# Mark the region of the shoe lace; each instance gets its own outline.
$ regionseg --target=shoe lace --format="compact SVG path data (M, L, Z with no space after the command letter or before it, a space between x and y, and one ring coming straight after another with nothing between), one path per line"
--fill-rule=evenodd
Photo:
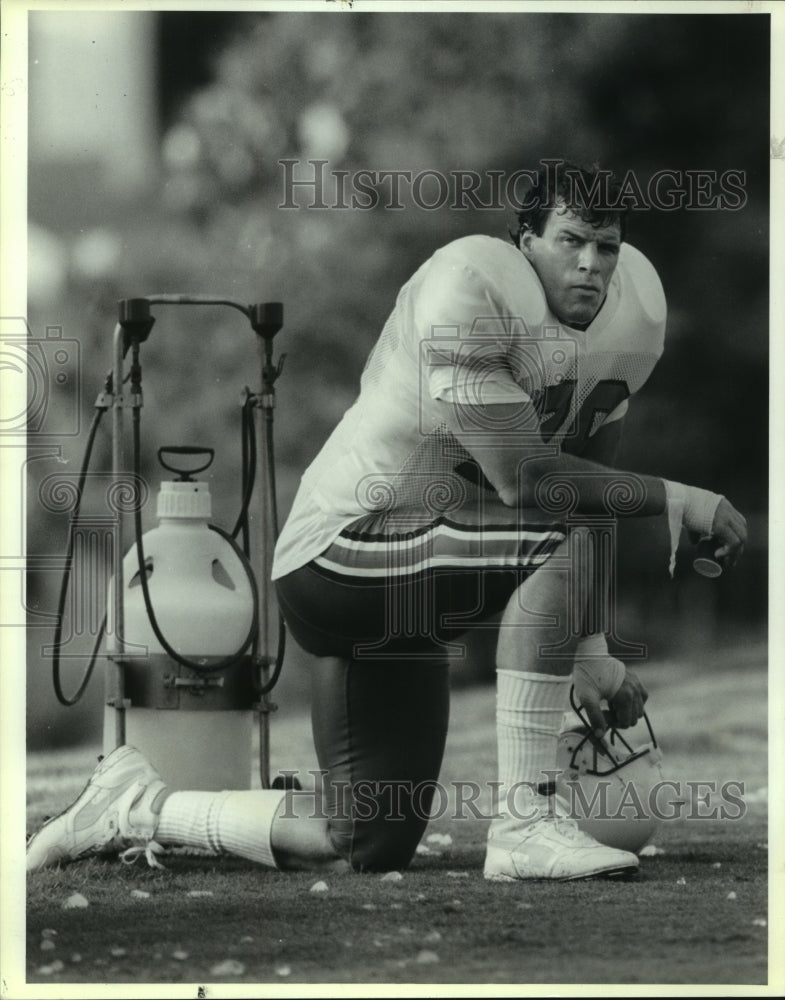
M545 818L554 825L554 827L562 839L574 842L578 842L586 839L584 834L578 827L576 821L565 817L553 816Z
M154 868L165 869L165 866L158 860L157 855L162 855L167 853L166 849L155 840L150 840L145 843L132 845L121 852L119 856L121 861L126 864L131 865L144 855L150 868Z
M586 839L586 835L579 827L575 819L570 815L568 802L564 797L555 794L549 797L547 807L541 813L542 819L551 824L561 837L572 842L578 842Z

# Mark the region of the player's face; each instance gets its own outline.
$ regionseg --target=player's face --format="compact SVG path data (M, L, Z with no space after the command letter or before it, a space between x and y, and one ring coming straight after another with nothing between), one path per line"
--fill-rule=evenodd
M543 287L550 309L559 320L568 325L583 325L591 322L602 304L617 263L621 241L619 222L597 229L561 204L549 214L541 237L530 232L524 234L521 241L521 249L533 266Z

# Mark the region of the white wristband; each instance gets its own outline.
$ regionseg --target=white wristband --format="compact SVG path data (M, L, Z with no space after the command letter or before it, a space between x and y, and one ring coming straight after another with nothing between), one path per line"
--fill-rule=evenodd
M674 575L677 549L683 523L690 530L703 535L711 535L716 510L723 497L710 491L663 479L666 493L666 504L670 534L671 548L669 566L670 576Z
M608 700L615 695L623 683L626 673L626 668L622 662L610 656L596 659L576 661L573 668L573 681L575 692L579 702L584 703L583 695L594 693L598 698Z
M579 640L574 657L575 661L587 658L594 658L602 656L608 656L608 648L606 638L603 632L585 636Z

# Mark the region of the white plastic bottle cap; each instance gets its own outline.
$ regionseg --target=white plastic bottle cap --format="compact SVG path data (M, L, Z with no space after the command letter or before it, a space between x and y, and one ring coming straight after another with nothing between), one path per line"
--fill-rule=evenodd
M162 518L177 518L208 519L211 515L211 497L207 483L200 481L165 481L161 483L157 501L157 517Z

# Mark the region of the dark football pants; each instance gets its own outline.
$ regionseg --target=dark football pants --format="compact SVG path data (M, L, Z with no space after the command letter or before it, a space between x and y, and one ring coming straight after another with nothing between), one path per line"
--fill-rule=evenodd
M400 870L408 865L425 830L438 779L448 728L449 701L448 648L474 623L500 611L525 577L545 561L564 536L557 525L545 524L542 516L525 524L509 525L510 511L504 507L495 524L478 526L470 518L433 520L427 528L389 535L393 555L385 551L385 521L374 516L354 524L323 556L277 581L278 600L290 633L302 648L316 657L312 670L312 713L314 741L320 768L325 774L323 791L333 847L358 871Z
M326 771L324 799L333 847L358 871L400 870L408 865L425 830L442 759L448 725L449 699L447 662L406 661L370 663L332 656L318 661L312 672L312 715L314 740L320 767Z

